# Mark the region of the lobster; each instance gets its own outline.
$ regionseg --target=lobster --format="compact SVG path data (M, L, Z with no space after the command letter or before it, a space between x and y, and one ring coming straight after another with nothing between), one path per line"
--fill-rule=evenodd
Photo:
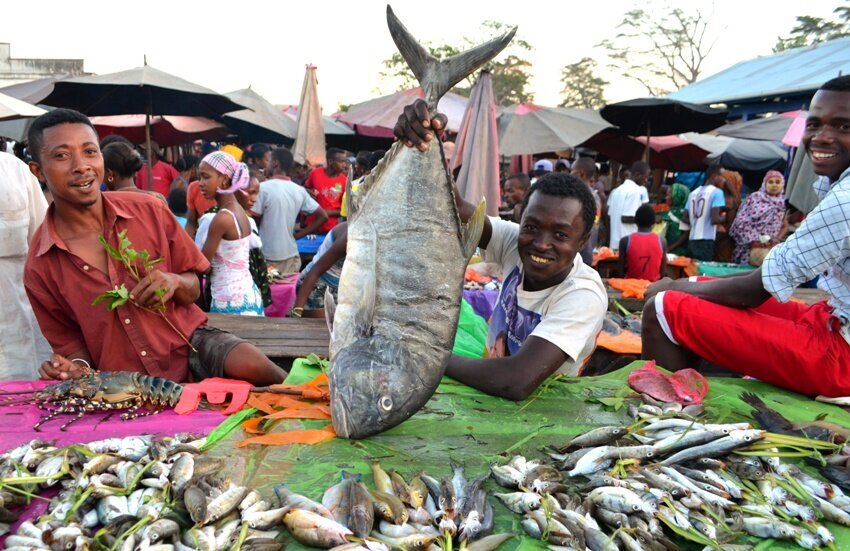
M36 391L32 396L35 405L50 412L41 418L33 428L36 432L45 423L62 414L76 414L75 417L60 427L62 431L89 412L127 410L120 415L122 420L128 420L159 413L165 406L173 406L177 404L183 391L182 385L167 379L145 375L134 372L103 372L91 371L76 379L67 380ZM146 413L138 410L143 407L147 408Z

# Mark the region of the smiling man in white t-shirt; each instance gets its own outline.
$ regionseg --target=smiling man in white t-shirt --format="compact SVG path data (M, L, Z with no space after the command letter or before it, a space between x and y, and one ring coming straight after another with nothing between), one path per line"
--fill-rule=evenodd
M516 400L526 399L547 377L557 372L576 376L593 349L608 303L607 295L599 275L582 261L578 253L587 241L596 213L596 204L588 186L574 176L564 173L551 173L541 177L525 196L520 224L493 218L486 219L479 246L486 251L485 260L501 264L505 280L491 319L488 341L488 358L474 359L452 356L445 374L486 393ZM405 144L425 150L434 138L429 128L439 131L445 128L445 116L440 114L430 120L425 102L418 99L399 119L394 132ZM455 188L455 196L461 221L468 221L475 209L473 205L463 200Z

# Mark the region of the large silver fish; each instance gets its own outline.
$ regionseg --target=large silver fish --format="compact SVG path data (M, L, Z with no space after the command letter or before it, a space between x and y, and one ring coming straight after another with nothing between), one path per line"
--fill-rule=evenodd
M347 252L338 292L339 304L327 309L332 312L330 395L333 425L339 437L361 438L389 429L413 415L431 398L439 383L450 356L457 327L465 266L478 244L485 219L483 202L467 225L461 225L455 203L451 176L447 171L442 148L436 139L425 153L397 142L356 192L349 191L349 218ZM441 95L500 52L511 40L516 30L443 61L435 59L415 40L387 6L387 18L391 36L423 88L432 117Z

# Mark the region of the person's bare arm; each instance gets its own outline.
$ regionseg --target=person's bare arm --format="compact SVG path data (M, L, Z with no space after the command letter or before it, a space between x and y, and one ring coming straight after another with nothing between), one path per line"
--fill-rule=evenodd
M725 207L713 207L711 210L711 222L716 225L724 223L726 219Z
M315 286L319 278L339 260L345 257L347 244L347 232L343 235L337 236L334 242L316 262L305 275L294 301L293 308L303 308Z
M308 235L316 233L319 229L328 219L328 213L321 207L319 207L312 213L316 218L309 224L306 227L302 228L294 233L294 237L296 240Z
M621 218L622 223L627 224L631 224L635 223L635 217L634 215L630 216L623 215Z
M498 358L473 359L452 355L448 364L446 374L461 382L488 394L513 400L524 400L534 392L545 379L554 373L568 358L567 354L547 340L530 335L525 341L516 355Z
M762 281L762 268L747 273L731 277L720 278L707 281L693 282L683 279L673 280L669 278L664 278L648 287L644 297L647 301L657 293L666 290L673 290L680 291L717 304L741 309L757 307L766 301L771 296L764 287Z
M426 102L419 99L412 104L405 107L393 130L395 136L407 147L415 147L424 152L435 137L435 133L439 133L446 126L447 118L444 114L438 113L430 119ZM477 206L463 199L456 185L453 185L454 197L461 222L467 223L474 213ZM485 218L484 228L478 246L485 249L492 235L492 227L489 218Z
M191 238L194 239L198 228L198 218L197 213L194 208L190 207L187 212L187 221L185 227L186 231Z
M618 252L619 256L618 261L618 272L619 277L625 278L627 271L627 249L628 247L629 237L625 236L620 239Z

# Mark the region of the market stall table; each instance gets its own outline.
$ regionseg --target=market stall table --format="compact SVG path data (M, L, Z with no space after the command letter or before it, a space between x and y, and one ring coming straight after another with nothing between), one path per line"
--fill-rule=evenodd
M235 483L257 489L270 503L277 504L272 487L283 482L292 490L319 501L325 489L338 482L342 471L358 474L371 486L370 460L379 459L384 470L397 469L406 479L423 470L437 478L451 477L450 460L464 465L469 478L486 475L490 463L503 462L515 454L541 458L543 447L561 444L577 434L599 426L624 425L630 422L625 407L605 406L598 400L620 396L629 372L643 363L636 362L626 368L603 377L551 378L528 400L518 403L488 396L450 379L444 379L434 396L421 411L404 423L388 431L363 440L353 441L335 438L313 446L300 445L235 447L247 435L239 428L215 444L208 454L228 459L222 474ZM742 391L753 392L793 421L809 421L820 415L842 426L850 426L850 414L838 407L815 402L802 396L751 380L711 378L711 392L705 400L707 418L720 422L751 421L750 407L738 398ZM545 545L524 535L519 523L521 519L492 497L493 492L502 491L491 479L484 483L495 512L495 533L512 532L518 535L499 549L544 549ZM299 359L288 382L299 383L312 379L319 371ZM327 420L283 420L271 430L325 427ZM826 523L835 536L838 550L850 547L850 529ZM91 430L87 433L71 433L80 443L102 436ZM124 423L125 428L142 432L142 419ZM285 534L287 549L304 549ZM186 416L186 420L197 421L201 412ZM26 438L43 437L41 433L29 432Z

